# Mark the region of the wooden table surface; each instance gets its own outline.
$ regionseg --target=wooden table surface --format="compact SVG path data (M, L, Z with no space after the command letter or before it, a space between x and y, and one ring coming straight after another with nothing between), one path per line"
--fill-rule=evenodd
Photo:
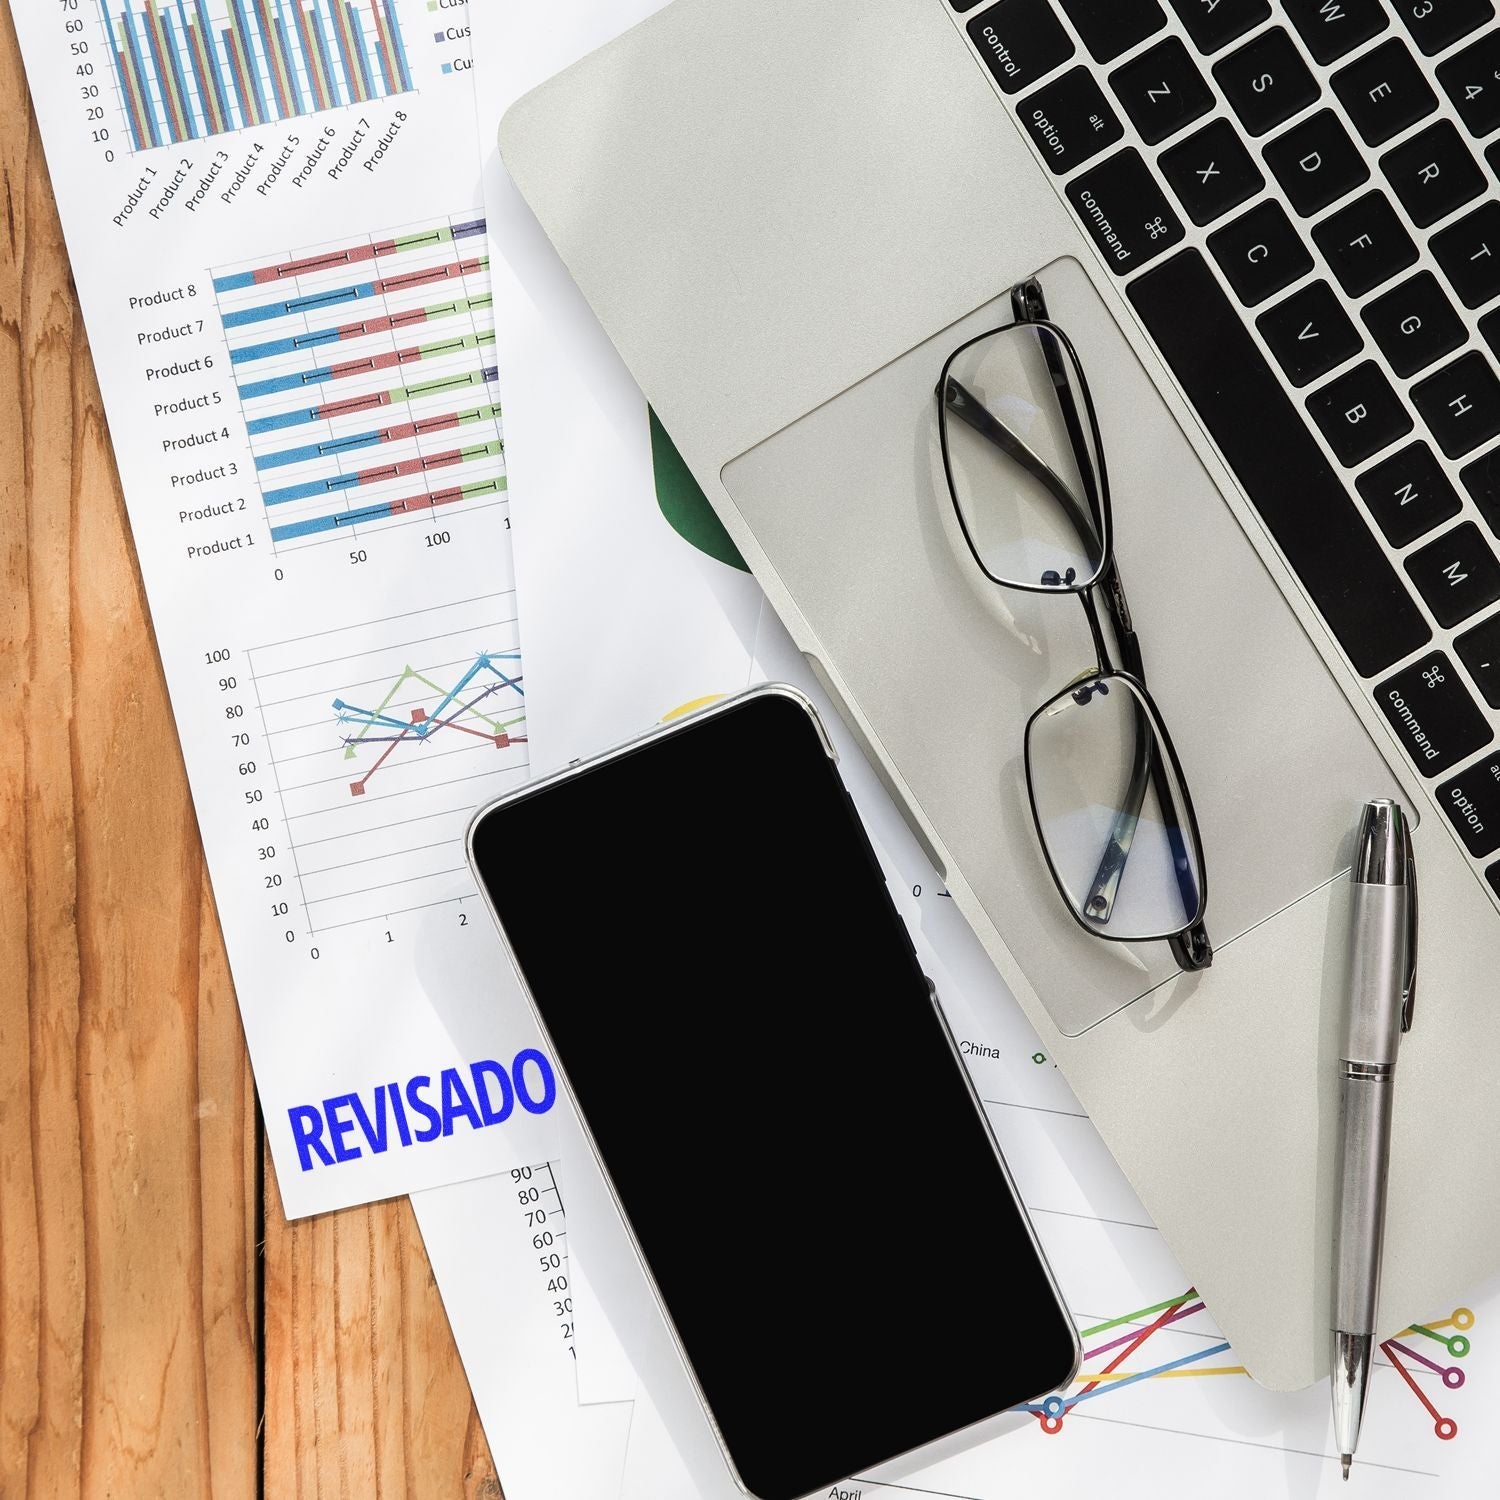
M0 5L0 182L5 243L0 286L0 699L14 717L0 751L0 1496L7 1500L288 1497L497 1497L501 1494L413 1215L405 1200L288 1225L280 1211L218 924L94 372L8 8Z

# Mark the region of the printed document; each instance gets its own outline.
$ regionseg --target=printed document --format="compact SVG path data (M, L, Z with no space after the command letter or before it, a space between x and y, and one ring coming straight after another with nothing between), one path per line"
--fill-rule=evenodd
M465 866L461 836L475 808L528 775L527 676L514 584L495 319L475 139L466 0L28 0L13 9L82 302L286 1210L294 1217L546 1158L555 1080ZM170 757L172 725L156 731Z

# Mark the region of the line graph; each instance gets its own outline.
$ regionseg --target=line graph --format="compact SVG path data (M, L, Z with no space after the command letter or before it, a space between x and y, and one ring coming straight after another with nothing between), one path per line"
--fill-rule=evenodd
M246 651L307 931L319 933L464 899L474 893L461 842L474 809L523 780L527 770L525 698L512 592L423 608L260 646Z
M1067 1416L1083 1403L1122 1391L1141 1382L1219 1377L1248 1377L1244 1367L1234 1362L1228 1341L1210 1334L1200 1347L1137 1369L1121 1368L1158 1333L1206 1313L1206 1306L1191 1287L1186 1292L1154 1305L1140 1308L1080 1331L1086 1367L1108 1353L1113 1356L1102 1366L1080 1372L1068 1392L1052 1394L1039 1403L1027 1403L1021 1408L1035 1416L1042 1431L1052 1436L1062 1433ZM1422 1337L1438 1343L1454 1361L1464 1359L1472 1347L1466 1332L1474 1326L1475 1314L1462 1306L1445 1319L1408 1328L1401 1336L1380 1345L1389 1367L1395 1371L1432 1422L1435 1437L1450 1442L1459 1432L1457 1420L1441 1413L1414 1375L1418 1366L1439 1377L1444 1388L1455 1391L1466 1383L1465 1371L1457 1364L1442 1364L1402 1340ZM1127 1331L1097 1344L1091 1341L1123 1327ZM1211 1363L1223 1355L1229 1363Z
M364 709L335 697L332 705L341 726L360 725L359 733L344 734L345 760L355 760L362 746L386 745L359 779L350 782L350 795L363 796L370 780L400 745L426 743L444 729L486 740L500 750L526 741L526 735L511 732L525 721L524 711L501 720L479 711L479 706L503 691L524 699L520 673L509 677L496 662L519 663L519 652L481 653L455 684L444 692L431 678L406 666L374 709ZM406 722L388 711L396 696L413 683L443 695L435 709L412 707ZM467 702L459 702L480 677L490 678Z
M372 528L428 520L439 507L460 503L470 510L503 500L507 487L496 380L495 333L483 218L472 213L389 233L272 255L214 272L213 285L273 545L279 549L357 537Z

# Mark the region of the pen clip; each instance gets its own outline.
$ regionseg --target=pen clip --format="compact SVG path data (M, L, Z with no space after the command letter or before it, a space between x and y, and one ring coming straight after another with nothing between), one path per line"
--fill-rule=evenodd
M1407 898L1406 963L1403 987L1403 1000L1401 1029L1404 1034L1411 1029L1414 1008L1418 949L1418 930L1419 902L1416 866L1409 825L1403 821L1403 830L1405 851Z

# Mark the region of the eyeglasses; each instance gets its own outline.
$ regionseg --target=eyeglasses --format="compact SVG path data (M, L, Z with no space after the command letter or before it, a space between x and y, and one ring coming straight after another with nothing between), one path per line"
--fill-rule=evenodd
M1030 806L1045 859L1069 912L1085 930L1108 941L1167 941L1182 970L1201 970L1212 963L1212 947L1203 923L1208 888L1198 826L1178 756L1146 684L1143 662L1113 551L1111 505L1095 411L1076 351L1064 331L1049 321L1041 285L1033 279L1011 292L1016 321L961 344L946 361L937 389L941 450L950 496L964 541L985 578L999 587L1032 593L1073 595L1082 602L1096 661L1033 713L1025 728L1025 765ZM1111 660L1096 596L1102 597L1122 665Z

